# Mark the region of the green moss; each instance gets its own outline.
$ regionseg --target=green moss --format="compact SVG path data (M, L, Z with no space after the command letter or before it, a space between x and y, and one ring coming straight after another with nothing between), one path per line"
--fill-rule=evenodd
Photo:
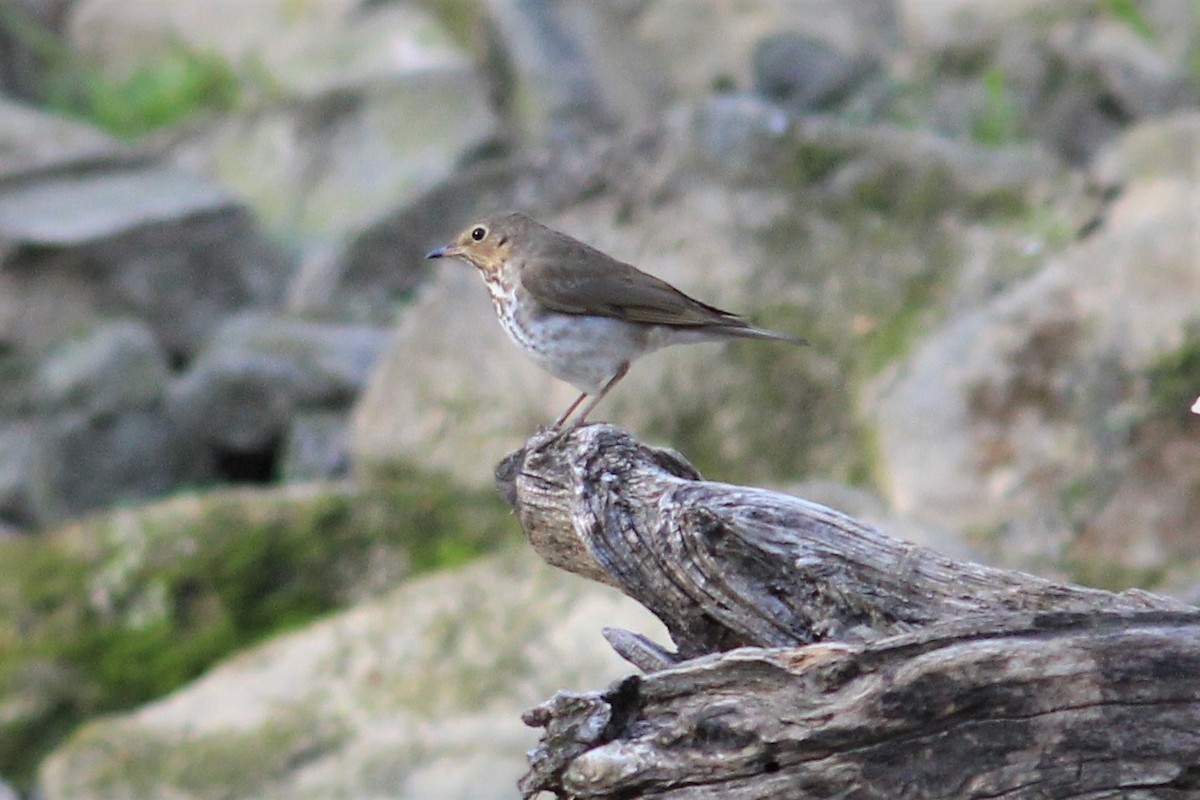
M345 485L187 495L140 509L126 510L34 539L0 541L0 704L29 693L32 677L22 665L44 663L72 677L64 691L48 694L0 727L0 773L20 782L28 777L35 761L73 725L94 713L125 708L165 693L191 679L225 655L283 629L295 627L366 594L382 591L409 574L459 564L514 539L518 530L505 506L489 491L463 491L440 477L413 472L401 479L365 487Z
M792 162L792 172L785 184L799 187L811 183L816 183L826 178L839 166L847 161L852 154L819 142L810 141L799 143Z
M884 367L899 360L908 354L917 336L927 325L945 284L946 276L941 270L935 270L910 277L904 284L898 299L899 303L885 316L881 317L871 331L863 337L864 348L861 356L860 367L865 378L877 375Z
M1146 373L1150 391L1150 414L1155 417L1171 421L1183 427L1194 425L1195 416L1189 411L1200 391L1200 328L1193 328L1188 334L1181 346L1163 355Z
M337 747L345 739L344 727L300 705L287 710L256 729L195 735L182 746L176 741L166 742L143 731L109 722L80 730L67 747L74 753L82 751L94 756L86 761L93 769L80 773L82 786L61 788L92 794L114 788L138 796L148 796L167 782L194 797L255 797L295 767L298 761L312 759Z

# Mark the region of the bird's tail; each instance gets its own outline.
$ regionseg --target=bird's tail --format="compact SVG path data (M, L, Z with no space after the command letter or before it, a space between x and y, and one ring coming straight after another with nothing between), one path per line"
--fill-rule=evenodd
M810 345L809 341L803 338L753 326L738 319L736 324L730 324L721 327L721 332L727 335L735 337L767 340L780 341L795 345Z

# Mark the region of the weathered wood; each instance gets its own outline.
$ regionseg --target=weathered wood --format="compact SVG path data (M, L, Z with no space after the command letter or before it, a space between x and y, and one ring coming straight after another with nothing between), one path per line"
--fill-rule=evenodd
M552 564L617 586L664 620L678 653L671 652L632 632L605 631L615 650L650 674L621 681L602 693L562 694L527 714L526 722L546 729L521 788L528 798L541 789L572 797L736 798L849 797L857 798L1200 797L1200 609L1139 591L1112 594L963 562L902 542L825 507L766 490L706 482L677 454L644 446L611 426L592 425L561 438L540 435L498 467L497 478L535 548Z
M532 714L550 727L521 787L527 797L544 788L576 797L729 798L853 797L857 798L1198 797L1200 789L1200 616L1152 612L1130 617L1106 616L1102 623L1072 616L1051 623L1032 614L1015 615L997 631L939 626L866 644L816 644L795 648L746 648L694 660L641 678L627 678L600 695L559 695Z
M687 658L749 645L774 647L828 640L867 640L970 614L1030 611L1126 611L1191 608L1182 603L1135 590L1121 594L1060 584L1026 574L952 560L933 551L891 537L834 510L781 493L702 480L679 454L642 445L611 425L590 425L562 438L534 437L527 448L510 455L496 471L504 495L509 498L532 545L548 563L618 587L652 611L667 627L682 656Z

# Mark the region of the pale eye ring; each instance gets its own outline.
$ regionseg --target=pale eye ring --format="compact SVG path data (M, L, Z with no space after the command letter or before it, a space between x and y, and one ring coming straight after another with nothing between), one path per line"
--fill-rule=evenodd
M487 236L487 229L481 226L474 228L471 232L471 238L477 242L481 241Z

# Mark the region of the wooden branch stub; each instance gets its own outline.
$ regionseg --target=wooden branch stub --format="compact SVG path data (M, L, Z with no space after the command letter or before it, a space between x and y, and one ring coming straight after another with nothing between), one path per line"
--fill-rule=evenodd
M664 622L682 658L689 658L744 646L781 647L828 640L865 641L963 615L1047 611L1128 611L1190 608L1182 603L1139 592L1117 594L1056 583L1029 575L951 560L933 551L891 537L829 508L776 492L705 481L678 453L645 446L612 425L592 424L559 438L540 433L496 469L501 494L511 502L532 545L548 563L617 587L649 609Z

